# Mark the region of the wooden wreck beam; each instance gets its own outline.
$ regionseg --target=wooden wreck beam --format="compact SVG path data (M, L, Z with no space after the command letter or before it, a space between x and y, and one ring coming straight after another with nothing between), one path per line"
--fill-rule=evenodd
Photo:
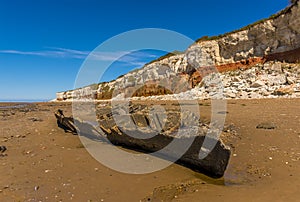
M167 127L153 137L147 139L135 138L139 136L144 136L148 137L154 131L148 130L140 130L139 127L145 127L156 128L155 124L149 126L148 113L141 111L136 111L129 114L122 115L121 119L125 121L129 117L137 127L132 127L132 123L124 123L122 128L116 124L111 113L106 109L98 112L99 129L101 128L101 132L105 134L107 139L113 144L122 146L131 149L150 153L158 151L162 149L175 139L179 142L183 143L188 142L193 138L194 140L190 146L177 162L178 163L185 166L214 178L219 178L223 176L228 164L231 152L229 148L223 144L222 140L215 140L216 144L213 150L203 159L199 159L199 152L204 141L206 133L200 130L196 137L188 134L189 130L186 129L187 133L180 136L174 136L172 130L176 131L178 128L178 114L171 112L167 112L169 122L163 124ZM56 112L55 114L58 124L63 127L65 131L69 131L73 133L73 135L76 128L73 117L64 117L61 109L60 112ZM74 120L83 125L83 124L88 126L84 128L90 128L94 131L94 127L82 121ZM168 160L172 160L172 156L164 156L163 153L160 157ZM135 137L128 135L129 134L135 134ZM77 130L79 131L81 127Z

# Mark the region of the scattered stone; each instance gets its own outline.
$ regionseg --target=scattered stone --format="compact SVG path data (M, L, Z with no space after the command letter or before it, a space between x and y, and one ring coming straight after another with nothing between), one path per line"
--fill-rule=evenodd
M220 114L228 114L230 112L226 111L220 111L216 113Z
M3 153L8 149L4 146L0 146L0 152Z
M250 87L254 88L258 88L263 86L266 84L262 81L258 80L257 81L253 83Z
M286 79L288 84L290 84L290 85L295 83L296 82L296 78L294 77L287 77L287 79Z
M231 98L236 98L236 94L232 92L228 92L227 94L226 92L226 97Z
M25 151L22 153L29 155L27 154L31 154L33 152L30 150L26 151Z
M275 129L276 127L277 126L273 123L269 122L263 122L265 123L261 123L256 126L257 129Z
M249 98L255 99L259 99L260 98L260 94L255 92L251 92L249 96Z
M276 63L271 66L271 70L279 72L282 72L282 65L280 63Z
M27 136L25 135L17 135L14 137L19 138L25 138Z
M231 124L224 126L223 131L229 133L229 132L232 133L236 133L237 129L235 125L231 123Z
M42 119L35 117L29 117L28 120L35 122L39 122L44 121Z
M280 95L278 96L287 95L292 95L294 92L294 87L295 85L294 84L286 87L279 88L274 91L274 95Z

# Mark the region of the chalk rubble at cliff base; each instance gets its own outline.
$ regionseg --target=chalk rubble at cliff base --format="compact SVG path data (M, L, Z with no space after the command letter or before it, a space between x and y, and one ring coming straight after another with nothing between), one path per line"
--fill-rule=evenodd
M212 94L221 92L219 98L230 99L252 99L275 98L300 98L300 64L293 64L277 62L270 62L263 64L258 64L251 68L247 69L242 69L216 74L220 81L219 89L210 88L205 79L198 85L194 88L188 91L177 94L164 95L144 97L133 97L132 100L186 100L195 99L204 100L212 98Z

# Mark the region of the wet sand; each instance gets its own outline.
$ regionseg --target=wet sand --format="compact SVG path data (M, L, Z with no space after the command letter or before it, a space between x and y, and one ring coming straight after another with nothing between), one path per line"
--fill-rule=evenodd
M0 145L6 146L7 150L0 158L0 170L1 174L0 187L0 201L141 201L279 201L297 201L300 197L299 189L300 185L300 147L300 99L268 99L264 100L228 100L226 125L233 124L237 134L224 138L226 143L232 150L232 156L224 177L220 179L213 179L177 164L173 164L165 169L154 173L143 175L134 175L119 173L104 166L94 159L85 149L77 136L65 132L57 126L53 112L59 108L64 110L67 115L71 115L72 109L70 103L39 103L12 107L16 104L8 103L0 103ZM200 102L200 110L201 116L209 118L211 108L209 102ZM277 126L274 130L259 129L255 127L262 122L273 123Z

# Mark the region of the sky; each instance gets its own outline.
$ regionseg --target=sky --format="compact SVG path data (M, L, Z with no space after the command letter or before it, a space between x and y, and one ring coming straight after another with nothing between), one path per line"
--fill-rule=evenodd
M240 28L261 19L269 16L283 9L289 4L287 0L220 0L216 1L192 0L179 1L173 0L153 0L149 1L135 0L104 0L12 0L0 0L0 100L47 100L55 98L55 93L73 88L78 73L87 56L102 43L119 34L132 30L146 28L157 28L171 30L177 32L195 40L203 36L211 36L220 34ZM124 60L115 62L110 71L101 80L111 80L133 69L141 67L146 63L164 54L164 51L148 50L133 53L128 61ZM120 52L104 51L97 56L97 61L112 61L119 60Z

